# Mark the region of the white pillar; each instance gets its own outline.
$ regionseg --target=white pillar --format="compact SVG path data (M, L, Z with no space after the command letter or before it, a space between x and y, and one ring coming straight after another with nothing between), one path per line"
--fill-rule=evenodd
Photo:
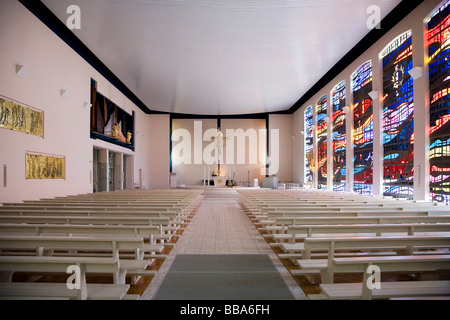
M383 153L384 155L382 135L383 130L382 126L383 108L382 98L383 94L383 77L382 62L379 58L377 52L374 52L372 59L372 91L378 91L378 98L373 101L373 136L374 134L373 143L373 195L383 195Z
M346 112L346 117L345 121L346 125L346 138L347 136L346 143L346 192L353 192L354 174L353 165L354 167L354 136L353 138L354 120L353 108L352 105L353 99L351 87L351 80L346 83L346 106L350 108L347 114Z
M429 92L428 88L429 84L428 69L425 60L427 55L425 45L424 34L426 35L425 25L423 21L417 21L414 25L412 29L413 61L413 68L421 68L423 75L415 80L413 84L414 100L414 195L413 193L414 200L429 200L429 134L429 117L430 105Z
M333 114L333 108L331 100L331 95L329 91L327 94L327 115L329 119L327 123L327 190L333 191L333 120L332 122Z

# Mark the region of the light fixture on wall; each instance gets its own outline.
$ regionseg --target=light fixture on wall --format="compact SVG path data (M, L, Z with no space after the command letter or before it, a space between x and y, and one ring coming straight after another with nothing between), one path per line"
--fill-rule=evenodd
M67 100L70 94L69 91L65 89L61 89L60 92L60 96L61 98L66 100L66 98Z
M369 92L368 94L372 100L377 100L379 97L379 92L374 90L374 91Z
M343 109L343 110L347 115L350 111L350 107L348 106L344 106Z
M16 75L22 78L26 78L29 74L29 71L24 65L16 64L15 71L16 71Z
M93 105L87 102L84 102L83 105L83 107L87 112L92 106Z
M423 68L421 67L415 67L411 69L408 72L415 81L423 76Z

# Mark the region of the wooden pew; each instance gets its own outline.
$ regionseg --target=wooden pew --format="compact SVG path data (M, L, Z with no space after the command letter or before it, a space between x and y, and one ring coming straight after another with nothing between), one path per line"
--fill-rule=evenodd
M446 233L450 236L450 223L399 223L395 224L350 224L346 225L342 224L318 225L289 225L285 235L273 235L274 239L279 241L278 242L270 245L281 245L282 241L287 239L292 245L298 240L302 240L307 237L311 237L318 236L322 237L326 236L328 237L339 236L345 234L356 236L369 236L395 234L413 235L419 233Z
M286 233L288 225L323 225L356 224L360 224L403 223L450 223L450 215L428 216L409 216L399 215L397 216L368 216L346 217L341 216L337 217L276 217L273 223L261 229L261 231L265 231L269 233L277 233L279 234Z
M413 300L417 298L420 300L450 300L450 281L438 280L440 281L407 281L385 282L381 282L381 290L372 289L370 294L371 298L366 298L366 293L363 294L363 289L365 285L358 283L321 284L319 286L326 297L326 299L335 300L350 300L383 299L401 298L406 297L406 300Z
M87 217L108 218L126 219L143 218L151 219L156 218L169 218L170 225L164 229L174 232L180 227L186 224L189 219L176 213L162 212L131 211L93 211L89 209L85 210L41 210L19 209L4 210L2 211L0 206L0 217L13 215L20 216L30 216L28 217L37 216L45 216L54 215L56 218L60 216L75 217Z
M179 213L158 210L154 211L134 210L94 210L90 208L83 209L79 208L75 209L60 209L62 208L54 209L25 209L21 208L7 209L0 209L0 215L15 215L28 216L47 215L51 214L60 215L62 214L70 216L88 216L108 217L106 216L115 217L127 216L152 217L168 217L174 219L185 219L178 214Z
M153 246L154 252L161 252L164 246L168 246L173 247L174 243L164 242L170 240L173 235L167 234L162 234L160 227L156 226L122 225L115 225L111 224L97 225L54 224L44 223L46 224L28 223L0 223L0 233L5 235L10 234L46 235L71 236L84 235L103 236L107 235L116 236L137 236L142 238L148 240L147 250L150 250L150 246ZM152 255L154 258L165 259L165 256Z
M157 226L135 226L129 225L125 226L111 225L70 225L48 224L17 224L7 223L5 224L0 224L0 234L19 234L42 235L78 235L82 234L95 235L113 235L142 237L142 238L150 240L150 243L154 244L153 236L161 233Z
M28 216L10 215L0 215L0 223L19 223L40 224L44 223L49 224L83 224L102 225L106 224L110 225L131 225L154 226L163 226L170 225L170 219L167 217L152 216L148 217L135 217L131 216L121 217L103 217L81 216L59 215L32 215Z
M303 273L310 274L311 269L315 273L320 272L323 283L333 283L333 271L328 266L330 262L335 256L337 250L343 251L345 255L351 256L353 252L360 250L365 250L366 254L375 251L381 250L393 252L404 255L413 255L415 249L430 250L445 249L447 253L450 246L450 236L443 235L441 236L433 236L386 236L364 237L347 237L325 238L305 238L303 243L287 244L282 246L296 246L286 249L301 253L301 259L297 260L298 265L303 269L298 271L291 270L291 274L298 275ZM311 253L314 251L326 251L328 259L311 259ZM422 255L427 252L421 252ZM383 252L382 255L388 255Z
M42 204L30 205L0 206L0 213L10 211L10 212L22 210L35 211L58 211L62 212L69 211L83 211L104 212L102 211L111 212L122 212L126 211L129 212L133 211L137 212L158 213L174 213L180 215L187 215L189 214L182 209L184 208L162 206L158 207L159 206L151 207L147 206L125 205L118 206L110 205L100 205L98 203L94 204L72 205L50 205Z
M360 273L364 274L362 283L321 284L320 287L328 299L361 299L384 298L407 296L446 295L450 295L450 281L411 281L381 282L379 289L375 288L367 283L372 272L367 272L369 266L377 266L382 273L397 272L411 273L425 271L431 271L450 270L450 255L435 255L419 256L416 255L412 256L376 257L361 257L335 258L331 259L329 267L330 274L339 273Z
M271 213L254 217L252 220L254 224L264 225L268 226L274 224L277 218L304 217L326 217L330 218L337 217L354 217L387 216L423 216L421 217L430 216L448 216L449 214L448 210L431 211L419 210L415 211L411 211L389 210L381 209L383 210L361 211L325 211L303 212L287 212Z
M64 250L68 253L59 253L59 255L66 256L85 257L91 255L98 256L100 250L107 251L109 256L120 261L120 266L124 272L117 274L114 278L115 283L125 283L125 275L143 275L147 276L156 274L154 270L145 270L150 263L150 260L144 259L144 252L153 252L154 248L153 245L148 244L140 237L98 237L92 236L68 237L46 236L10 235L0 235L0 250L7 252L13 250L35 250L37 256L43 256L55 250ZM135 259L121 259L120 258L120 251L131 251L135 252ZM72 254L73 249L77 251L76 254Z
M0 299L48 299L52 298L57 299L73 299L88 300L101 299L99 300L114 299L119 300L124 299L130 286L124 283L104 284L94 284L86 282L86 274L91 273L113 275L125 272L120 266L119 260L115 258L64 257L38 256L0 256L0 272L27 272L35 274L62 273L66 273L69 266L78 266L80 271L80 289L69 289L66 282L62 283L14 282L0 282Z
M42 216L26 216L4 215L0 215L0 224L7 223L17 224L18 223L35 225L44 224L58 225L62 224L73 225L106 225L157 226L159 229L159 234L153 234L153 240L162 242L169 241L173 237L179 237L179 235L174 234L179 228L176 222L174 225L169 218L163 217L152 217L148 218L144 217L85 217L60 215Z
M410 207L402 206L371 206L367 205L359 206L327 206L315 206L287 208L279 207L275 207L271 208L263 209L261 213L265 214L276 213L292 213L315 212L320 212L324 211L333 212L371 212L375 211L386 212L413 212L417 211L436 212L447 212L448 215L448 209L440 206L433 207L425 206L408 206Z

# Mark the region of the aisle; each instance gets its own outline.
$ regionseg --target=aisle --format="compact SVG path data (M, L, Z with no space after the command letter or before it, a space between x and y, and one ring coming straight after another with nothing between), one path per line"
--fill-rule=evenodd
M259 232L238 204L238 193L232 189L205 189L200 207L167 259L161 267L155 277L142 295L142 300L154 299L156 294L167 275L177 255L267 255L284 280L295 299L303 299L305 295Z

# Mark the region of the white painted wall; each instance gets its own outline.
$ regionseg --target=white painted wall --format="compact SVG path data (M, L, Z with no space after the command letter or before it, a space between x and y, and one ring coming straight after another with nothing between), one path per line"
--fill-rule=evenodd
M278 149L279 157L279 169L276 175L280 182L293 182L293 147L299 143L299 137L293 134L293 129L292 114L271 114L269 117L269 130L279 130L279 139L270 139L270 148L269 156L274 156L274 152ZM278 143L278 146L275 144Z
M236 172L236 181L244 181L258 179L259 185L262 185L262 179L265 175L266 139L265 134L261 137L259 134L259 129L266 130L266 121L263 119L221 119L221 130L224 135L223 157L221 161L221 176L233 178L233 173ZM190 159L189 164L181 161L182 154L180 145L183 141L173 141L172 152L173 167L172 171L176 173L178 185L184 185L189 186L196 185L201 186L205 168L211 173L218 170L218 162L208 163L204 155L208 147L214 140L203 141L205 131L217 128L217 119L173 119L172 132L178 129L183 129L187 131L191 139L189 144L185 144L183 148L187 149L190 143ZM245 143L244 150L238 148L238 141L236 137L227 136L227 130L231 133L236 133L240 128L243 133L250 133L250 130L256 133L256 145L249 145L249 137L245 138ZM196 160L194 154L197 147L200 152L200 157ZM256 163L251 163L250 154L256 158ZM240 164L238 158L241 154L245 159ZM231 148L233 144L232 152L227 154L227 148ZM282 122L290 126L290 120L286 120ZM193 128L197 120L197 131ZM175 157L182 163L176 164ZM289 159L293 158L289 154ZM260 173L262 168L263 174ZM199 137L195 137L197 133Z
M202 185L202 181L204 176L204 166L209 166L211 173L217 170L217 165L213 164L205 164L203 161L203 149L212 142L208 141L203 141L203 136L206 130L217 128L217 119L174 119L172 122L172 132L176 131L185 130L191 139L186 142L181 139L172 142L172 172L176 174L178 185L184 185L189 186L198 185ZM197 147L201 152L196 160L194 155L194 151ZM180 159L187 156L185 152L191 153L189 157L184 160ZM197 130L195 133L194 128L195 122L197 122Z
M230 144L232 138L234 142L234 157L228 156L227 164L223 166L223 173L227 178L230 174L232 177L235 170L236 174L236 181L250 181L252 186L254 179L258 179L259 186L262 186L263 178L265 177L265 173L267 148L266 138L264 134L260 135L260 129L265 130L266 128L266 121L263 119L222 119L221 121L222 131L224 132L226 139L226 144ZM227 136L225 131L229 130L237 135L240 128L245 133L255 132L256 136L256 144L250 141L250 137L245 137L245 151L238 147L238 138ZM244 159L243 163L239 163L239 156ZM227 157L227 148L225 148L224 157ZM255 159L257 163L252 163L251 156Z
M292 126L292 136L294 136L294 140L292 150L292 155L293 159L292 164L292 174L294 183L298 183L303 187L304 179L304 173L303 169L304 165L304 135L301 133L304 129L304 118L302 112L297 111L291 116Z
M148 187L152 185L150 175L149 144L144 135L150 136L148 116L143 112L61 40L31 13L16 0L2 0L0 6L0 36L2 48L0 52L0 94L16 101L44 111L44 138L42 138L0 128L0 166L7 165L8 187L0 186L0 202L7 202L92 192L93 188L90 173L92 169L93 146L134 156L134 181L138 181L137 172L138 168L142 168L144 173L144 186ZM135 130L144 134L135 136L136 152L103 141L91 139L89 131L90 113L83 108L83 104L90 101L90 78L97 80L99 91L129 113L135 111ZM25 155L26 151L66 156L66 180L25 180ZM15 64L23 64L29 71L29 76L23 80L15 74ZM70 96L66 101L60 98L60 89L69 90ZM0 178L3 182L3 169Z

